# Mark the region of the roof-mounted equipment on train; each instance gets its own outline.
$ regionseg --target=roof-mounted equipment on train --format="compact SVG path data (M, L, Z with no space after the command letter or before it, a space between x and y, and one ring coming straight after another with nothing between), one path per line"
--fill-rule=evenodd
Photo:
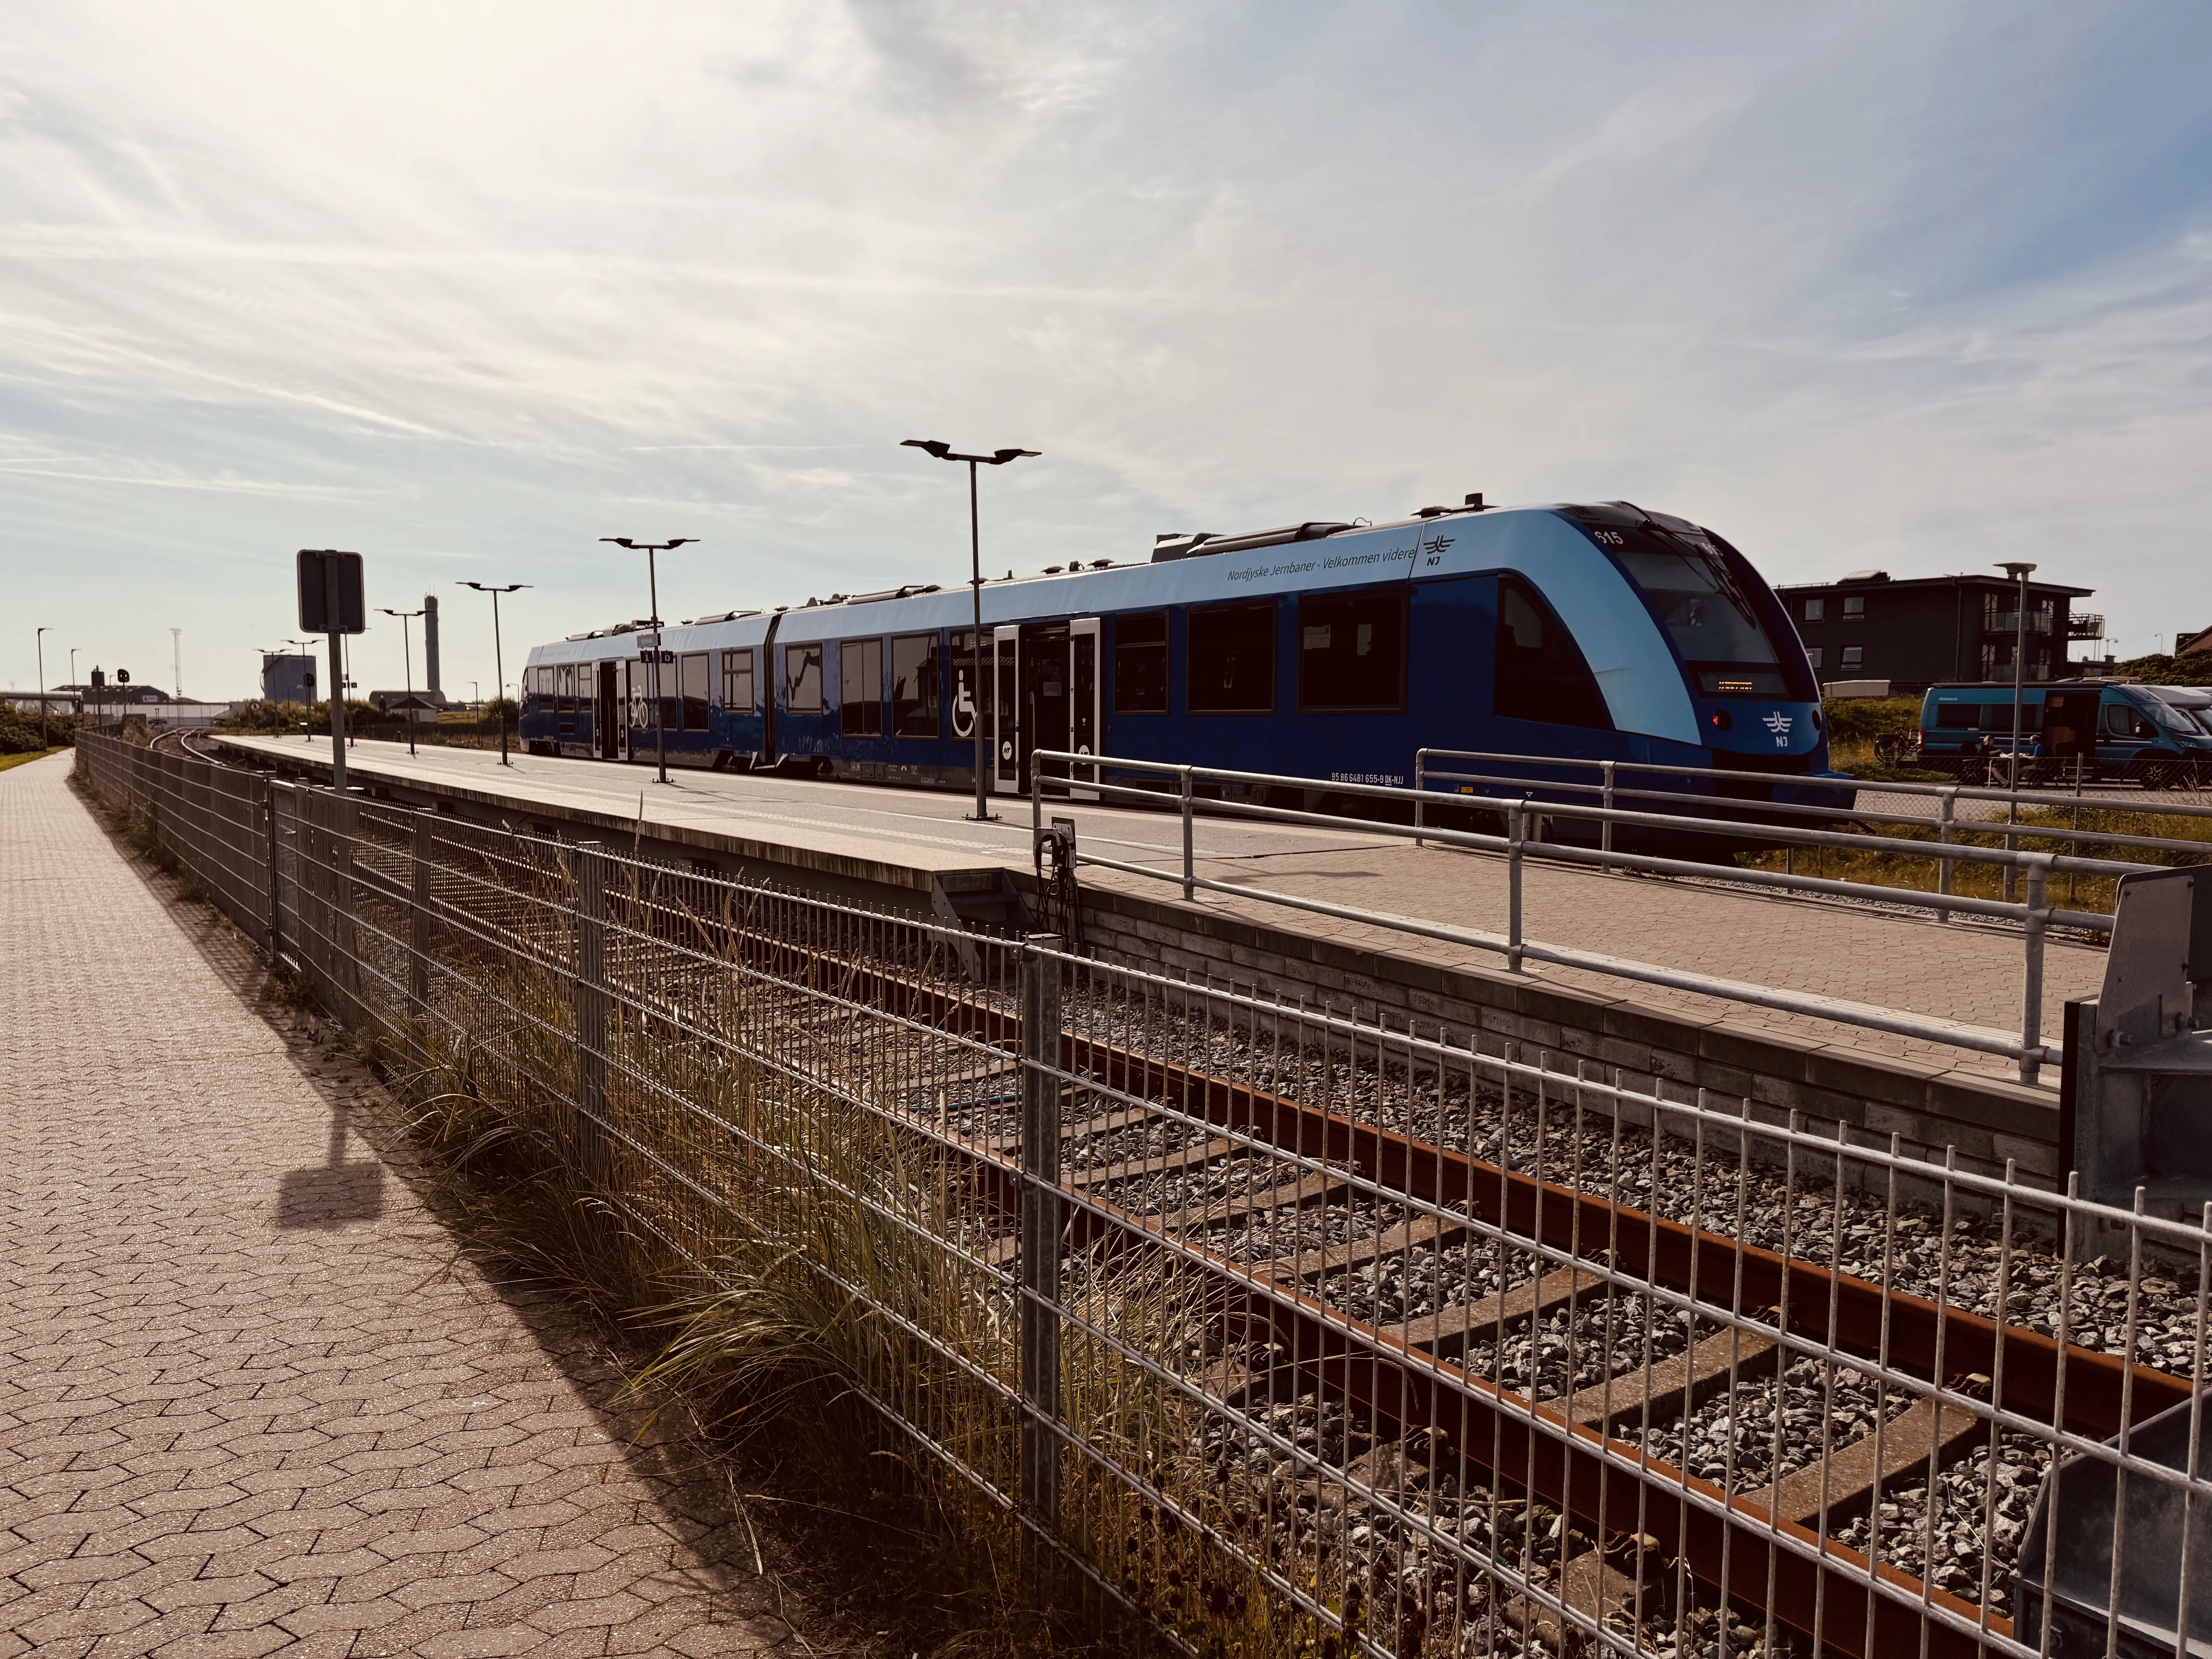
M1203 532L1168 532L1157 537L1151 559L1156 563L1200 555L1234 552L1327 538L1352 528L1352 523L1339 521L1308 521L1302 524L1228 536Z

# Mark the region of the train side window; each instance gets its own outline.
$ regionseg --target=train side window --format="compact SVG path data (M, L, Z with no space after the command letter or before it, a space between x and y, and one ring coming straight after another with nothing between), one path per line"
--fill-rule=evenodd
M1401 713L1405 710L1406 596L1402 591L1306 596L1299 601L1299 703L1305 712Z
M1113 709L1115 714L1166 714L1168 710L1168 618L1164 611L1114 618Z
M892 734L899 738L935 738L939 733L939 641L936 634L896 636L890 642Z
M726 651L721 655L722 706L726 714L749 714L754 712L753 654L750 648Z
M564 715L573 715L575 708L574 671L572 665L562 665L556 669L556 698L558 712Z
M688 732L704 732L709 729L708 696L708 665L707 653L686 653L679 657L678 667L682 708L680 729Z
M844 736L880 737L883 733L882 640L871 638L841 642L841 730Z
M1939 729L1972 729L1976 723L1977 704L1965 702L1948 702L1938 705L1936 723Z
M823 711L822 647L819 643L787 646L784 650L785 706L790 712L818 714Z
M1510 578L1500 580L1493 688L1493 710L1499 716L1600 729L1612 729L1611 719L1598 686L1574 640L1534 587Z
M1274 707L1276 605L1272 602L1194 608L1188 614L1185 705L1190 713L1272 713Z

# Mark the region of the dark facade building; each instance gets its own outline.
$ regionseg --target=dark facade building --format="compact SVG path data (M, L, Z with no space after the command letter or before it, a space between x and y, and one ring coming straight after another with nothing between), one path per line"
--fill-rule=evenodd
M263 656L262 678L264 699L276 703L291 702L310 707L316 700L316 663L313 655L267 653Z
M1881 570L1862 570L1833 583L1784 586L1776 589L1806 646L1817 677L1824 684L1841 681L1887 680L1896 695L1917 694L1935 683L2013 680L2020 587L1999 573L1895 580ZM2073 611L2071 605L2095 590L2031 580L2027 586L2027 680L2067 678L2082 671L2069 663L2069 641L2102 638L2103 618Z

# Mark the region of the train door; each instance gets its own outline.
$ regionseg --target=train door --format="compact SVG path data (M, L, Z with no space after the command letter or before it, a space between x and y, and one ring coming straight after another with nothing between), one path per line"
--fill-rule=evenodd
M1030 623L1023 628L1021 692L1018 751L1022 768L1018 786L1026 791L1037 750L1067 751L1072 742L1070 628L1066 623ZM1046 776L1056 779L1066 776L1066 763L1054 762L1044 763Z
M623 665L626 682L625 708L621 724L623 727L623 758L626 761L638 759L649 751L650 696L649 665L638 658L624 659Z
M1069 737L1066 747L1075 754L1094 755L1099 752L1101 738L1099 654L1101 626L1097 617L1074 619L1068 624L1067 668ZM1097 768L1075 768L1072 783L1097 782ZM1097 799L1097 790L1074 787L1068 791L1072 799Z
M1024 753L1018 711L1022 699L1019 681L1019 626L1006 625L994 628L991 702L994 792L1015 795L1021 791Z
M617 661L605 660L596 665L596 691L593 728L599 757L610 760L620 758L620 742L617 690Z

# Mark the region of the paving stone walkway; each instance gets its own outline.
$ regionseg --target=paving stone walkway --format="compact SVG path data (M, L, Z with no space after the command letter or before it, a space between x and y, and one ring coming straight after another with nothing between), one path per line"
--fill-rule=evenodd
M605 1408L612 1364L549 1304L503 1296L477 1271L411 1188L404 1148L349 1097L361 1081L335 1049L303 1054L250 1005L251 954L201 908L171 904L118 851L67 783L66 755L0 774L0 1659L15 1656L687 1655L799 1652L738 1523L701 1496L668 1444L639 1444Z

